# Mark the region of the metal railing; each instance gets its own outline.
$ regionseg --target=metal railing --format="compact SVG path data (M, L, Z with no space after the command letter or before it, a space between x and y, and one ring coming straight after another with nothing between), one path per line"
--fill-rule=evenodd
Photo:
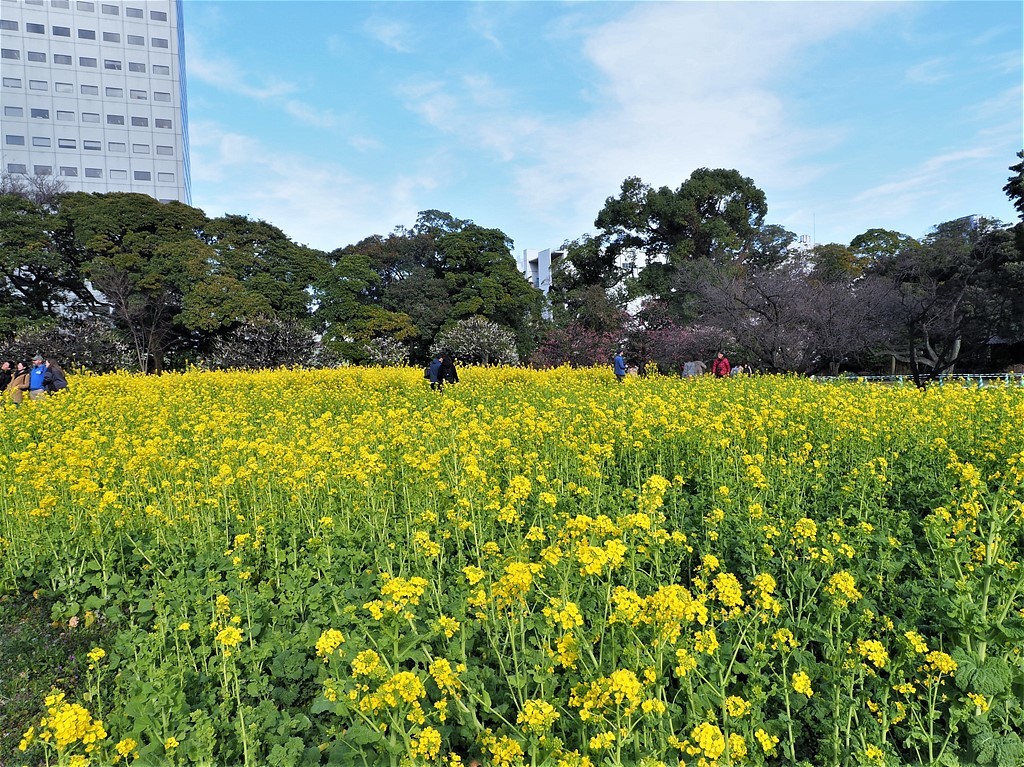
M941 374L935 379L922 378L928 381L930 385L937 385L954 384L982 388L988 385L1015 385L1024 386L1024 374L1012 373L953 373L949 374ZM914 379L912 375L867 375L811 376L812 379L828 383L872 382L898 385L905 384L914 384Z

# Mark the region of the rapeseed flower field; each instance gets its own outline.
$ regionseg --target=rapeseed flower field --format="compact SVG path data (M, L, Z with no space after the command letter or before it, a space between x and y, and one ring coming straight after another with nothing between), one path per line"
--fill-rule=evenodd
M55 622L106 626L109 642L88 654L88 685L49 693L15 752L24 764L267 765L681 765L890 765L1024 765L1024 388L1011 386L931 388L830 385L786 377L613 379L607 370L467 369L460 385L432 393L416 370L341 369L81 377L64 394L0 412L0 593L52 598Z

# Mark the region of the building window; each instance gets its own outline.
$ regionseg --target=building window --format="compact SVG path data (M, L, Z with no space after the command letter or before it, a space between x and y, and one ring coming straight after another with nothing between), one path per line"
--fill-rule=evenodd
M54 82L54 88L55 92L60 93L74 93L74 88L73 84L69 83L61 82Z
M18 31L19 26L17 21L0 19L0 30L5 30Z
M29 80L29 89L33 90L42 91L48 91L48 82L43 80Z
M5 136L5 144L11 146L25 146L25 140L24 136L20 135L15 135L9 134Z
M65 65L71 65L73 62L71 55L61 54L53 54L52 60L54 64Z
M27 60L32 62L46 63L46 54L42 52L32 51L27 51Z
M50 116L49 109L39 108L31 108L30 111L30 117L40 119L49 119Z
M21 54L19 50L13 49L8 49L4 48L0 50L0 58L7 59L16 60L20 60Z
M112 32L103 32L102 36L103 42L108 42L119 43L121 38L120 33Z
M112 142L108 142L108 151L113 152L122 153L126 152L126 144L122 142Z
M94 85L86 85L84 84L80 86L80 91L82 95L92 95L99 96L99 91L98 86Z
M111 180L127 180L127 171L118 169L111 169L109 172L109 176Z
M99 123L100 121L98 113L94 113L82 112L82 122L87 123Z
M79 57L79 65L83 67L90 67L95 68L97 65L97 59L92 57Z
M78 171L77 167L60 166L60 175L67 177L78 177Z
M71 31L70 27L56 26L52 26L52 33L54 36L69 37L71 36Z
M154 120L155 127L159 129L172 129L172 121L169 119L162 119L158 118Z
M42 6L43 4L43 0L24 0L25 4L27 5L31 5Z
M44 165L33 165L34 175L41 176L46 176L52 174L52 166Z
M171 102L171 94L167 92L161 92L157 91L153 93L154 101L161 102Z
M130 100L147 100L148 96L147 91L143 90L130 89Z
M136 62L129 62L129 72L146 73L146 66L144 63Z
M156 154L166 156L174 156L173 146L157 145L156 148Z
M56 113L56 119L59 121L74 121L75 117L75 113L71 111L58 110Z
M157 178L158 182L169 183L174 183L174 174L166 172L157 172Z
M13 117L23 117L23 108L18 106L4 106L4 116Z
M45 34L45 25L37 23L30 23L26 22L25 28L26 32L38 34Z
M79 0L76 4L77 9L81 11L94 12L95 10L95 4L92 2L88 2L84 0Z
M153 74L160 75L170 75L170 70L169 66L165 65L153 65Z
M147 117L131 117L131 125L134 127L148 127L149 122Z
M125 125L124 115L120 115L108 114L106 117L106 123L109 125Z
M102 178L102 169L96 168L88 168L88 167L84 169L84 174L86 178Z
M9 88L22 88L22 83L20 78L4 77L2 79L2 87Z
M150 146L147 144L133 144L133 153L142 154L150 154Z
M85 29L78 28L78 38L88 40L96 40L96 34L95 30Z
M27 168L25 164L15 163L9 163L7 167L8 172L14 174L16 173L25 174L27 173Z
M117 16L120 12L119 6L107 4L101 4L101 12L104 14Z
M77 141L74 139L58 138L58 148L67 149L77 149Z
M144 18L143 10L141 8L127 7L125 14L127 17L136 18Z
M126 39L129 45L145 45L144 37L137 35L133 35L129 34Z
M150 16L151 20L160 21L167 21L167 16L166 12L154 10L150 12Z
M48 137L32 137L32 146L39 147L51 147L51 139Z
M101 142L97 140L83 140L83 149L90 151L101 151Z
M151 38L151 47L158 48L168 48L168 40L165 38L160 38L155 37Z
M109 86L105 88L105 96L110 97L123 97L123 88L115 87L109 87Z
M51 0L51 6L55 8L61 8L68 9L70 8L70 4L69 0Z
M147 171L134 171L133 176L135 181L151 181L151 172Z
M114 70L118 71L122 70L122 62L118 60L104 60L104 68L108 70Z

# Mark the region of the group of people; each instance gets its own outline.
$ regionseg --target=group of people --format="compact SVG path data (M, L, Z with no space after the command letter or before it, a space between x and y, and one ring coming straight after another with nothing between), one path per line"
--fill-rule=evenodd
M459 382L458 374L451 354L446 352L435 356L427 367L424 373L424 377L428 379L430 383L430 388L437 391L442 391L445 384L455 384Z
M16 406L21 404L26 395L32 400L42 399L48 395L59 392L68 386L64 371L56 362L46 359L37 354L30 363L21 361L16 362L6 361L0 363L0 391L8 392L11 400Z
M710 371L713 376L721 378L745 374L753 371L743 365L732 366L724 351L719 351L712 362ZM682 377L690 377L704 375L708 370L708 366L701 360L685 361L682 371ZM623 352L619 350L613 358L613 373L619 382L623 381L629 371Z

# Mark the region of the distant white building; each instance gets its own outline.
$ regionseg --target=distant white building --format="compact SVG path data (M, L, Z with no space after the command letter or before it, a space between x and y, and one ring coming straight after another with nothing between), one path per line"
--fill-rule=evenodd
M525 277L529 280L532 286L542 291L546 297L551 289L552 272L566 255L566 251L549 249L542 250L524 249L520 264L520 268Z
M0 0L0 109L3 118L0 133L0 170L12 174L51 176L60 180L68 191L144 193L162 201L190 201L182 0Z

